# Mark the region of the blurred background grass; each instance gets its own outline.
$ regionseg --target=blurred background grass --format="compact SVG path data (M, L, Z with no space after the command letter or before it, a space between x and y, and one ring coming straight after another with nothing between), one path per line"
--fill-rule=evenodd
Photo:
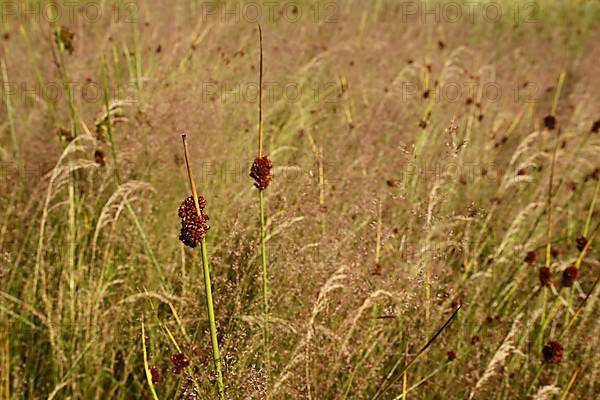
M258 2L79 2L73 19L64 13L55 24L35 12L47 10L45 2L18 2L14 14L4 1L0 53L3 63L1 221L0 310L2 317L2 398L138 399L151 397L144 373L140 322L144 313L149 362L161 371L162 382L156 386L159 398L214 398L215 392L199 256L179 244L177 208L188 193L179 135L188 132L199 193L207 199L211 228L207 237L212 267L215 304L228 398L264 398L267 386L273 398L372 398L387 378L396 379L394 365L412 357L460 303L464 304L457 319L406 376L408 398L523 398L531 385L530 395L593 400L598 395L598 289L594 286L599 270L597 245L583 253L579 278L572 289L561 289L561 272L581 255L575 238L591 235L598 222L598 133L591 128L600 117L597 85L600 17L598 2L497 2L502 18L482 14L485 1L476 4L471 22L464 6L457 22L451 13L456 2L436 2L350 1L261 3L265 48L265 96L265 151L275 163L275 179L266 195L271 298L272 380L268 385L261 358L261 306L257 206L248 171L255 152L257 120L258 39L252 11ZM548 179L556 142L557 147L552 197L552 289L541 289L537 271L546 261ZM591 296L560 343L566 348L563 363L538 369L543 359L539 341L556 340L592 288ZM191 370L174 375L169 356L178 352L168 331L191 361ZM391 399L403 395L402 379L381 395ZM543 117L554 113L558 127L544 130ZM115 161L108 132L110 114ZM103 17L91 22L97 5ZM75 89L70 101L64 82ZM108 112L101 93L109 93Z

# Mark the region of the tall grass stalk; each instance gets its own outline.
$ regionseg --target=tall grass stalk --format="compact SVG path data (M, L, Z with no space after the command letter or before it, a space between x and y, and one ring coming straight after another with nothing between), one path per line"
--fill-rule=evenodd
M147 354L146 345L145 331L144 322L144 317L142 314L141 326L142 346L143 350L143 354L144 366L146 378L148 383L154 400L158 400L157 394L153 384L151 372L149 367Z
M265 216L264 207L264 190L259 188L260 231L262 274L263 310L263 329L264 351L263 356L268 379L270 382L270 362L269 339L269 313L268 290L268 276L267 265L266 242ZM262 157L263 127L263 109L262 100L263 96L262 92L263 80L263 47L262 28L258 23L260 53L259 72L259 105L258 128L258 151L257 149L258 158Z
M13 111L8 88L9 83L7 70L5 61L6 60L2 59L1 64L1 70L3 82L4 94L4 99L7 110L7 114L10 132L11 141L13 153L13 156L16 157L18 150L15 127L14 124Z
M211 340L214 366L217 377L217 387L220 399L224 399L224 389L217 335L212 294L209 263L205 237L201 242L201 249L205 289L207 306L207 310L210 328ZM186 167L190 186L196 209L199 215L201 214L197 192L191 169L189 153L186 137L184 133L182 137Z
M379 398L389 390L391 386L395 384L400 378L404 378L405 374L408 370L435 341L438 337L451 323L457 315L462 306L460 304L447 321L442 326L418 352L412 360L397 374L395 372L398 366L404 361L404 357L400 357L385 378L383 382L371 400L375 400Z
M555 140L555 144L552 157L549 181L548 186L547 209L547 221L545 267L550 268L551 264L552 249L552 201L553 193L552 193L557 151L558 150L560 129ZM542 328L545 324L548 292L548 288L544 286L542 289L542 301L540 321L540 325ZM559 83L559 88L556 94L552 110L552 115L555 115L556 110L560 93L564 79L564 72L560 74ZM538 338L540 353L542 352L544 329L540 329Z

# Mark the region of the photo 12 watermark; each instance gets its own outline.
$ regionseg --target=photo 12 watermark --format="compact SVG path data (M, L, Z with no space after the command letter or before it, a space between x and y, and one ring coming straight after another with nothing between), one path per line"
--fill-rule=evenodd
M37 2L8 0L1 3L0 8L0 20L4 23L14 21L19 23L34 22L38 23L42 22L55 23L96 23L102 20L109 20L115 23L136 23L138 16L138 6L136 1L85 1Z
M539 174L540 166L532 162L523 163L513 167L506 167L494 161L486 162L451 161L444 162L440 161L425 161L421 162L407 162L402 164L398 180L391 183L398 183L415 181L419 182L436 181L440 181L446 183L461 183L465 184L477 182L481 182L501 184L514 183L535 183L539 182L540 178Z
M273 23L279 22L292 23L308 22L319 23L338 23L339 3L331 1L316 1L300 2L287 0L285 1L206 1L202 2L200 7L203 22L214 21L226 22Z
M316 82L301 84L297 82L263 82L263 101L267 103L273 103L279 101L283 101L287 103L295 103L307 99L315 103L337 103L341 97L342 89L334 82ZM231 103L235 104L244 103L259 103L259 84L256 82L202 82L202 101L205 103L210 102Z
M401 19L403 23L415 20L424 23L429 22L442 23L440 22L454 23L484 21L488 23L499 23L503 18L507 18L516 24L521 23L534 23L538 22L539 6L538 2L532 0L524 3L521 1L508 1L504 2L468 0L460 1L445 1L441 0L425 1L414 1L410 0L401 2Z
M4 81L0 87L3 100L10 98L11 102L17 102L23 104L30 102L36 102L40 99L47 103L56 104L62 101L66 101L70 98L82 101L86 103L104 103L104 86L101 84L90 79L82 82L76 81L57 82L49 81L42 84L36 81L26 82ZM109 83L106 89L109 98L114 102L129 104L134 104L138 102L139 92L137 84L133 82L117 83Z
M420 82L416 81L403 81L400 86L400 91L399 96L402 102L423 102L469 104L496 103L504 99L516 103L537 103L540 90L538 84L530 81L522 83L515 82L501 83L492 81L483 83L478 81L453 81L441 83L435 82L433 87L426 86Z
M55 168L60 168L62 174L66 174L74 178L73 172L77 171L81 171L80 163L76 162L66 162L57 167L56 163L46 162L28 162L4 161L0 163L0 183L7 184L19 182L24 183L31 183L35 184L41 181L49 179ZM96 165L101 168L103 174L113 174L118 170L120 176L123 181L127 181L139 175L140 171L138 166L135 162L127 160L120 161L118 164L107 164L104 159L101 163L96 157ZM83 175L79 173L77 179L85 179L91 183L96 179L103 179L96 174L89 174Z

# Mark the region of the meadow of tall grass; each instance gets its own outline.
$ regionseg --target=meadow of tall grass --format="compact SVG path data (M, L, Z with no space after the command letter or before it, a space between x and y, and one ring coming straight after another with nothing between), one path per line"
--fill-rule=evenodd
M599 249L600 145L600 4L596 1L394 1L157 1L93 0L62 2L4 0L1 4L0 67L2 97L0 115L0 399L586 399L600 399Z

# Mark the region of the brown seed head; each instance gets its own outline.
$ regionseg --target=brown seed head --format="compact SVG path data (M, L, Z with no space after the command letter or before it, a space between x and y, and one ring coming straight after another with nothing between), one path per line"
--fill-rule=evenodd
M258 157L255 159L251 168L250 176L255 180L255 185L259 190L263 190L267 188L272 179L271 170L273 167L272 163L268 156L264 155L266 156Z
M596 133L600 132L600 120L598 120L593 123L591 130L592 133Z
M190 364L190 362L184 353L175 353L170 356L170 359L174 365L172 372L176 374L180 374L181 373L183 369L187 368Z
M456 351L452 350L451 350L447 352L447 356L448 362L451 362L455 360L457 356Z
M552 274L551 270L547 267L541 267L539 270L539 278L540 282L543 287L547 287L551 286L552 282Z
M151 366L150 369L150 371L152 379L152 383L155 385L157 385L161 383L162 382L162 378L161 371L157 366Z
M562 361L563 355L563 348L560 343L553 341L549 341L543 348L543 354L545 362L551 364L558 364Z
M562 283L564 287L572 287L579 274L579 272L578 268L573 265L566 268L563 272L562 279Z
M194 248L198 246L204 238L209 228L208 222L209 218L203 211L206 206L206 201L203 197L199 196L198 201L200 209L200 214L199 216L195 206L193 197L189 195L179 207L178 214L181 219L181 230L179 239L187 246Z
M549 130L551 130L555 129L556 125L556 117L552 115L549 115L545 117L543 121L544 122L544 126Z
M524 260L526 263L531 265L532 264L537 260L537 253L534 251L531 251L527 252L525 257Z
M583 251L588 241L586 237L582 235L576 238L576 247L579 251Z
M105 166L106 162L105 161L105 155L103 151L99 149L95 150L94 156L96 164L97 164L102 167Z

